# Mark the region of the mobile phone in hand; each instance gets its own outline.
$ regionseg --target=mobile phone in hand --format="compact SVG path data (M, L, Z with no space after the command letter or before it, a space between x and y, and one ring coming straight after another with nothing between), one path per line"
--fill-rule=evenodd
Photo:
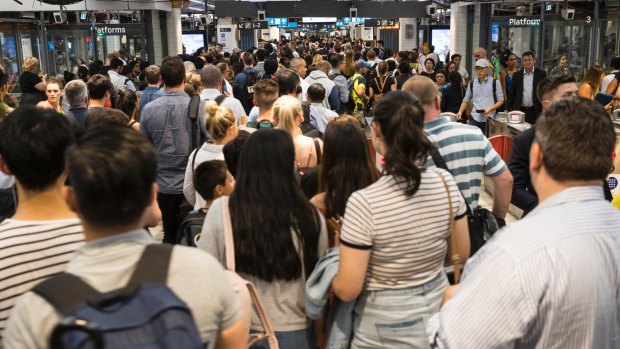
M483 109L476 109L477 114L478 113L483 114L485 113L485 110Z

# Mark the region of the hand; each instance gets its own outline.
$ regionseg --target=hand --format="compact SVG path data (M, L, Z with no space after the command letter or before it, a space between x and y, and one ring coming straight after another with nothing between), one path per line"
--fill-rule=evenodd
M458 112L456 115L456 119L459 120L461 120L462 116L462 112Z
M334 230L334 247L340 247L340 233L337 229L335 232Z
M481 113L485 116L489 116L487 115L492 111L489 109L484 109L483 113Z
M449 301L454 295L458 288L458 285L451 285L445 290L441 304L441 306L445 305L445 303Z

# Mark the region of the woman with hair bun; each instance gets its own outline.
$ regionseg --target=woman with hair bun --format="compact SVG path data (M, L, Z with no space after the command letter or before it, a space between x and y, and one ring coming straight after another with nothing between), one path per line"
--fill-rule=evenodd
M278 128L283 130L290 134L293 139L295 147L295 155L297 167L300 172L304 172L315 167L321 163L321 157L323 144L320 139L308 137L303 135L299 127L303 120L303 113L300 101L296 98L287 95L277 99L273 106L274 120Z
M206 119L205 123L209 136L213 140L213 144L206 142L199 148L196 149L190 154L186 169L183 187L183 192L186 199L197 210L204 207L205 201L195 190L193 179L194 169L203 162L211 160L224 160L223 148L225 144L234 139L238 133L237 122L234 112L228 107L219 106L215 101L207 101L204 108L206 115Z
M347 203L340 237L335 242L341 246L338 271L331 284L337 297L346 302L357 300L354 312L354 331L351 348L419 348L428 347L425 325L430 317L438 311L448 281L443 267L448 251L448 240L450 236L450 214L452 210L455 221L458 251L464 264L469 254L469 241L465 203L452 176L446 170L421 168L434 147L423 132L424 111L420 101L410 93L398 91L386 94L376 106L371 128L372 139L375 149L384 156L384 174L377 182L352 194Z

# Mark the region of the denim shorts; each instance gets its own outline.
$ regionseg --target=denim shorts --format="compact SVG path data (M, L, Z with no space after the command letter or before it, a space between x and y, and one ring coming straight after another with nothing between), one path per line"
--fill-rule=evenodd
M427 320L438 311L445 289L449 286L446 274L442 271L437 277L422 285L403 289L372 291L364 291L359 297L355 308L354 321L354 333L351 348L429 348L428 337L426 333Z

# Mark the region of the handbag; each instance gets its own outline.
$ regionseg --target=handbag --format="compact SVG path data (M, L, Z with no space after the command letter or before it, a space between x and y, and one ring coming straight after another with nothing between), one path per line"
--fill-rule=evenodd
M256 312L264 332L250 334L248 348L257 342L266 341L269 349L279 349L279 345L272 326L266 315L262 302L254 285L250 282L244 279L235 272L235 263L234 240L229 209L229 198L225 195L222 199L222 215L224 227L225 243L225 260L226 273L240 300L241 306L241 317L246 324L248 332L250 331L252 310L253 308Z
M449 207L449 223L450 233L448 241L448 249L449 253L454 269L454 284L458 284L460 280L461 265L461 261L460 256L458 252L458 246L456 236L456 231L454 214L451 196L450 193L449 188L445 179L441 173L437 172L442 181L447 195Z
M496 219L490 211L486 208L478 207L474 210L471 209L466 199L461 193L467 207L466 215L467 213L470 241L470 257L474 255L500 228ZM432 158L436 166L445 170L451 173L437 148L434 148L431 153Z

